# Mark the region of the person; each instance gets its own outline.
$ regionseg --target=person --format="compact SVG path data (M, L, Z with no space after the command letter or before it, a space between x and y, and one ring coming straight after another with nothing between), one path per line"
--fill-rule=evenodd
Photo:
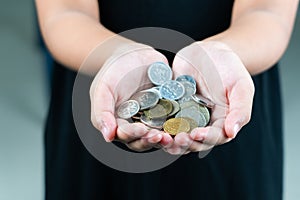
M220 0L199 1L195 0L177 1L164 0L160 1L147 0L141 1L99 0L78 1L64 0L36 0L40 27L48 48L56 60L54 65L52 97L46 127L45 139L46 153L46 199L183 199L242 199L246 200L273 199L282 199L282 168L283 164L282 119L278 65L276 64L286 49L292 30L298 3L298 0L276 1L264 0L260 1ZM228 111L219 124L205 128L197 128L189 135L181 132L174 139L162 131L150 130L139 124L130 124L115 118L114 110L119 101L127 98L122 92L124 88L116 89L116 84L127 72L158 61L171 64L175 75L184 74L193 74L198 82L203 81L191 65L204 62L199 54L203 50L212 61L219 75L224 88L212 94L204 90L202 92L214 100L229 105ZM104 165L91 156L80 141L75 128L72 115L72 90L77 71L93 49L109 38L114 38L110 45L103 48L96 62L90 62L89 73L96 75L90 89L92 123L100 131L107 142L118 140L126 144L131 150L144 151L158 145L171 154L187 153L168 166L153 172L136 174L117 171ZM142 44L115 34L134 28L151 26L169 28L185 34L197 41L186 46L176 54L173 60L146 44ZM202 159L198 159L197 152L209 149L212 144L223 144L215 147L209 155ZM209 88L213 81L208 77L204 77ZM131 52L117 60L125 52ZM114 58L117 62L110 62Z

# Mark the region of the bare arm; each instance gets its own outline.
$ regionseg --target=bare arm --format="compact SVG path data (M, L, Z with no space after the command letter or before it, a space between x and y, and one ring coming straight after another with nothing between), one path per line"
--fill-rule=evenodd
M79 0L75 1L71 0L36 0L36 2L41 30L46 43L50 51L55 58L57 60L68 67L74 70L78 70L83 61L94 48L109 38L110 38L117 35L107 29L99 23L99 15L98 2L95 0ZM104 51L98 56L102 57L92 64L91 69L92 69L91 73L97 72L99 68L112 53L117 46L130 42L124 38L118 37L113 37L116 39L104 48L103 46Z
M288 44L293 27L295 17L298 3L298 0L236 0L233 8L232 21L230 28L223 32L207 39L207 40L220 41L228 45L236 53L237 53L250 73L250 74L254 75L264 71L270 67L278 61L284 52Z
M208 40L221 41L231 47L239 56L251 74L257 74L267 69L279 60L287 46L291 34L298 2L298 0L288 0L284 1L280 0L236 0L233 10L232 22L230 28L223 32L207 39ZM65 65L77 71L83 61L91 51L99 44L107 39L117 35L107 29L99 23L99 12L96 0L80 0L76 1L68 0L36 0L38 10L38 14L42 32L48 47L56 59ZM105 49L100 60L92 67L94 71L98 71L103 62L109 57L116 47L125 43L130 42L120 37L115 37L115 42Z

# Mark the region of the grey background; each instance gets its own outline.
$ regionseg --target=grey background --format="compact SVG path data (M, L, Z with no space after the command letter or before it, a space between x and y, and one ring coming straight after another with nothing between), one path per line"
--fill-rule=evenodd
M48 106L49 94L46 79L44 63L44 58L37 44L36 33L36 25L34 20L33 1L29 0L24 0L20 1L14 0L7 1L1 0L0 5L0 123L0 200L39 200L43 199L44 188L43 159L43 130L44 122ZM299 158L300 148L298 144L300 138L298 126L299 122L300 106L299 78L300 66L299 55L300 57L300 17L298 13L298 17L292 39L288 49L281 62L281 70L284 108L285 142L284 194L285 200L295 200L299 198L300 194L300 162Z

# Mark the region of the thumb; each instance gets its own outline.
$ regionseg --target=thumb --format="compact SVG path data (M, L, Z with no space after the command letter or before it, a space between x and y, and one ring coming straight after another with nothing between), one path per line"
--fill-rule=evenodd
M192 64L187 61L187 56L186 58L184 54L184 50L182 50L178 52L175 57L172 64L172 67L174 75L175 78L181 75L188 75L195 76L197 73L196 69L192 66Z
M253 100L254 92L254 86L252 81L248 79L240 79L239 81L235 83L230 92L228 96L229 104L229 112L225 120L225 130L227 137L232 138L236 136L240 129L250 121L252 109Z
M92 85L90 93L91 105L91 120L95 128L97 128L102 134L105 140L108 142L112 141L115 137L117 125L116 120L114 116L115 110L115 102L112 94L106 84L99 82L101 81L97 81Z

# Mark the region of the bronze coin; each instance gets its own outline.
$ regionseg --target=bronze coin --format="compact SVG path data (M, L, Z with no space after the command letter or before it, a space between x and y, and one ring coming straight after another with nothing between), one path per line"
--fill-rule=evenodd
M165 100L161 99L157 105L152 108L148 110L144 111L144 115L151 119L160 118L168 117L166 116L171 113L173 109L173 105L172 104L169 100Z

